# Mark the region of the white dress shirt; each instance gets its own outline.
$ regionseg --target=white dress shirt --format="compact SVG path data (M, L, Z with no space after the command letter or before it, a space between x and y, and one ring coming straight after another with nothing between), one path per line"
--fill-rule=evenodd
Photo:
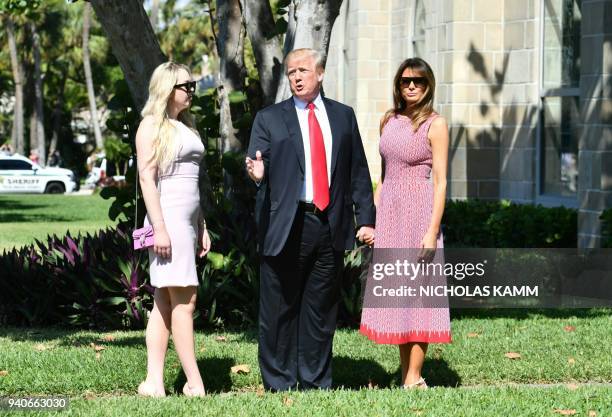
M299 99L294 96L293 98L302 136L304 149L305 161L304 169L305 169L304 181L300 199L306 202L313 202L313 186L312 169L308 120L309 109L307 107L308 103ZM328 187L331 182L331 164L332 136L330 124L323 101L320 94L313 101L315 107L314 112L320 126L323 136L326 158L328 181Z

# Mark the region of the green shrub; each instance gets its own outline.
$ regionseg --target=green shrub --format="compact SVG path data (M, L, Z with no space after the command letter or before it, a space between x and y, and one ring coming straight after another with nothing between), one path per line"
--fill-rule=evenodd
M356 327L359 325L363 300L363 292L365 288L365 282L367 278L368 266L371 261L372 253L371 247L361 246L353 250L346 252L344 258L344 268L342 272L342 279L341 298L338 313L338 325L341 327Z
M114 164L116 175L124 175L127 169L128 161L133 153L130 144L114 136L109 136L104 142L104 148L106 157L109 163Z
M563 207L548 208L538 205L516 204L505 200L490 202L475 200L466 201L448 201L446 207L443 220L445 239L445 245L451 247L469 247L514 248L529 247L534 248L577 247L577 210Z
M499 209L499 202L491 202L474 200L456 201L447 201L444 214L442 221L444 236L444 242L446 246L469 247L495 247L493 237L486 225L486 221Z

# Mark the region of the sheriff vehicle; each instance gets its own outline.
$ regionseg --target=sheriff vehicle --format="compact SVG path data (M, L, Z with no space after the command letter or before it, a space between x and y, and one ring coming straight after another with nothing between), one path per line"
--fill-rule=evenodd
M71 170L63 168L53 167L43 168L21 155L16 154L9 156L0 156L0 193L50 193L54 194L69 193L75 190L77 186L74 174Z

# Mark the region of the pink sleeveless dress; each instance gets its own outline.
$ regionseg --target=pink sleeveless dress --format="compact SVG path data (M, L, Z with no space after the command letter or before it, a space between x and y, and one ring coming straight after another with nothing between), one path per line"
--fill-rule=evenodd
M434 113L414 132L409 118L402 116L392 117L384 127L380 140L380 153L385 163L385 175L379 204L377 208L374 251L378 248L420 248L421 241L429 226L433 208L433 185L430 178L432 163L432 150L427 136L431 123L438 115ZM362 312L360 332L376 343L385 344L403 344L413 342L436 343L447 343L451 341L449 308L369 308L365 305ZM438 248L443 248L443 240L441 232L436 243Z
M149 248L150 273L151 285L157 288L175 286L198 286L198 279L195 262L196 258L198 223L200 211L200 203L198 183L199 165L204 153L204 147L200 138L197 134L181 122L175 122L176 134L177 154L169 169L165 173L158 175L158 186L163 217L171 242L171 259L163 259L159 257ZM145 219L145 225L151 224L148 215Z

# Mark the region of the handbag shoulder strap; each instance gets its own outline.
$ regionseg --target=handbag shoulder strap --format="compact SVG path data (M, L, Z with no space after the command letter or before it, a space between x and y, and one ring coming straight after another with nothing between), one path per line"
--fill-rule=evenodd
M137 225L138 219L138 190L139 176L137 160L138 159L134 158L133 159L135 166L136 173L135 178L135 209L134 226L134 230L138 229Z

